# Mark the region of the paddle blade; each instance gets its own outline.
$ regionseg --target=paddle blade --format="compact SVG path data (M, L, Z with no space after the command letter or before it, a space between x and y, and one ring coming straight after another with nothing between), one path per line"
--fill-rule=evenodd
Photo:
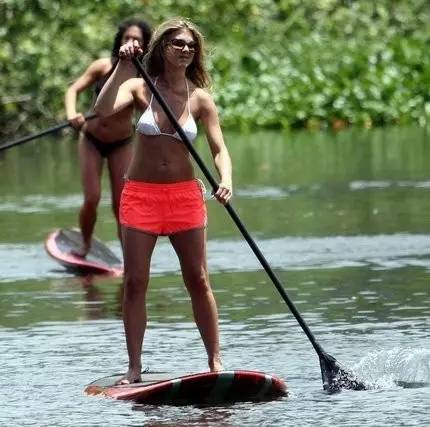
M335 393L341 391L342 389L359 390L364 390L367 388L365 384L357 378L353 372L349 371L345 368L332 356L326 353L322 353L320 356L320 364L323 383L323 388L329 393Z

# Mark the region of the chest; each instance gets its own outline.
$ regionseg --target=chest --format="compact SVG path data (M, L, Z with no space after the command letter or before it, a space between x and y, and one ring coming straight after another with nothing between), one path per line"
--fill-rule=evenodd
M199 113L198 101L193 91L184 91L177 93L169 93L156 87L158 92L169 108L178 122L182 123L191 115L197 121ZM146 112L150 110L154 117L157 123L168 126L169 120L157 99L147 87L145 92L143 89L136 106L142 113Z

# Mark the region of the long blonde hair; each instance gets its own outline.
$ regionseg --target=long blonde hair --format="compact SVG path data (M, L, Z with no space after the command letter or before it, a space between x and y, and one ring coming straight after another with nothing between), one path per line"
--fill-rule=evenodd
M205 66L205 54L204 37L195 24L188 20L180 17L170 19L159 25L154 32L148 47L148 51L145 57L145 61L148 73L153 77L160 75L164 70L164 61L163 50L166 44L166 38L173 32L183 29L187 29L192 33L194 40L197 44L193 60L186 70L186 77L190 80L198 87L203 88L209 87L210 83L210 78Z

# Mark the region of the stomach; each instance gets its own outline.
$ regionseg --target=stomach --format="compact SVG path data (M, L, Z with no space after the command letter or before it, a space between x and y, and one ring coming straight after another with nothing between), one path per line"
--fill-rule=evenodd
M194 179L194 170L190 154L184 144L168 136L147 136L139 135L135 145L132 159L127 173L127 177L132 180L153 183L167 183L180 182Z
M134 129L132 120L134 108L130 106L108 117L97 117L86 122L82 128L83 132L89 132L97 138L107 143L124 139L134 134Z

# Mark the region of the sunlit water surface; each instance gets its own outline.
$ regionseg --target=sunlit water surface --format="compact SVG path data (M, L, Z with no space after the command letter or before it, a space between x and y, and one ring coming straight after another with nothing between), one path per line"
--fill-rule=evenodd
M48 139L11 150L0 159L5 179L1 180L0 219L0 339L1 371L0 426L279 426L428 425L430 409L430 214L429 149L425 132L415 129L390 129L370 132L354 131L337 134L264 134L249 136L228 135L235 166L235 207L324 349L372 385L370 390L327 395L322 389L318 357L287 307L222 208L208 200L210 218L208 253L212 284L218 301L224 365L229 369L256 369L281 376L288 382L289 396L273 402L212 407L175 407L138 405L83 395L85 385L99 377L123 371L127 363L120 311L120 279L73 277L44 253L43 241L52 228L74 226L81 199L76 161L75 143L68 138L58 141ZM149 325L144 348L144 366L176 375L206 370L205 352L192 319L189 301L183 287L177 261L167 239L160 240L154 253L149 301ZM104 191L96 232L120 255L105 182ZM208 161L208 152L201 140L198 148Z

